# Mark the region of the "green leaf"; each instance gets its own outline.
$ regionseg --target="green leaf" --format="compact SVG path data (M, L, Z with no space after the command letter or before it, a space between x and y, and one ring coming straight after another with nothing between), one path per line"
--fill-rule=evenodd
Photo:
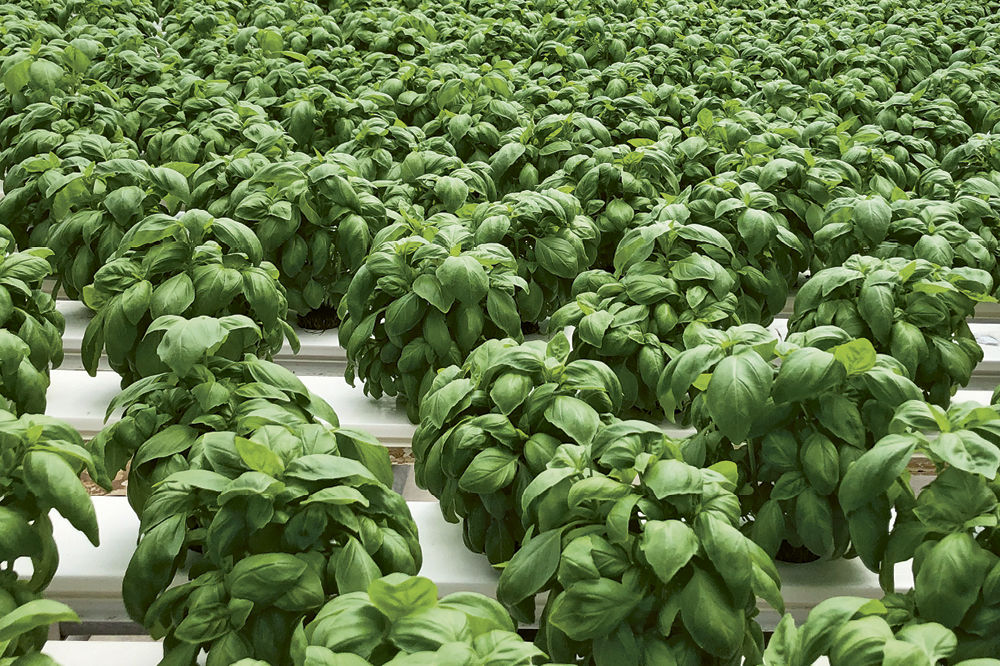
M840 462L837 449L833 442L822 433L815 432L807 437L801 448L800 457L802 468L812 487L821 495L828 495L834 491L840 478Z
M740 237L747 246L748 252L752 255L756 255L766 246L770 243L776 234L777 223L771 214L765 211L748 208L738 217L737 226Z
M159 431L140 445L132 461L132 468L136 469L150 461L166 458L178 453L182 453L190 449L194 444L199 435L198 431L189 426L180 424L173 424Z
M822 426L847 443L858 448L864 448L866 440L866 430L862 421L860 412L854 402L842 395L832 394L825 394L820 397L820 410L816 417Z
M763 190L768 190L776 183L787 177L790 171L796 167L796 164L790 160L782 158L778 158L770 161L759 171L757 178L757 185Z
M562 430L580 445L588 445L592 441L600 423L600 417L596 410L584 401L570 396L557 395L545 411L544 416L549 422Z
M606 578L576 581L563 593L557 596L551 606L548 618L550 623L572 639L578 641L589 640L609 635L641 599L635 591L618 582Z
M556 573L561 555L561 530L551 530L532 536L514 555L502 572L497 587L497 597L508 606L513 606L543 590Z
M476 456L459 479L459 488L466 492L482 494L494 493L507 486L513 481L517 468L517 456L505 450L493 448L482 451Z
M583 317L577 329L577 333L582 341L595 347L599 348L602 346L604 337L607 330L614 318L612 314L605 310L599 310Z
M471 394L473 390L473 382L467 378L459 378L426 395L421 404L421 417L428 420L440 430L451 416L457 406L463 405L462 410L471 402Z
M861 287L858 305L858 312L869 326L876 339L883 344L889 344L894 318L895 302L892 286L879 283L873 284L866 280Z
M796 666L798 662L795 659L798 643L798 634L792 614L787 614L782 617L769 640L764 653L764 661L769 666Z
M848 376L864 373L874 367L877 360L877 353L871 341L864 338L860 338L837 346L832 349L835 358L844 365Z
M837 360L833 354L814 348L802 348L792 352L783 361L773 385L772 394L775 404L806 401L828 391L838 391L846 376L845 366Z
M521 319L518 313L517 305L513 297L505 291L495 288L490 288L487 297L487 312L491 320L510 338L520 339L521 334Z
M194 365L219 348L228 336L228 332L219 319L203 316L196 317L192 319L170 319L168 315L155 320L149 328L149 332L166 328L165 333L157 348L158 355L165 364L180 375L185 376Z
M869 503L887 491L892 484L905 470L916 448L918 440L914 436L904 435L888 435L877 442L875 446L852 464L847 470L841 481L839 493L839 500L844 513L849 513Z
M151 180L160 188L185 203L189 203L190 197L190 191L187 180L182 174L177 171L167 167L157 167L150 170L149 175Z
M435 275L425 274L421 274L413 281L413 291L419 296L435 307L443 313L447 313L456 299L453 291L445 291L441 281Z
M0 506L0 557L4 561L11 561L22 556L33 556L42 550L42 545L37 534L27 520L19 513L9 508Z
M508 416L524 402L535 386L529 376L517 373L505 373L496 380L489 393L490 397L504 415Z
M954 633L935 623L911 624L902 628L896 633L896 639L917 647L922 654L926 656L929 664L935 664L939 661L953 656L958 646L958 640Z
M354 592L367 592L371 584L381 576L381 571L370 555L356 538L348 535L347 542L335 556L336 560L334 570L338 593L342 595Z
M92 59L85 53L74 45L69 43L64 49L62 55L63 60L75 74L80 75L84 74L90 66Z
M28 77L31 83L34 87L48 92L52 92L58 87L65 73L62 67L49 61L43 59L39 59L30 64L28 71Z
M368 594L373 604L393 622L424 609L435 606L438 595L437 587L429 579L417 576L410 576L400 573L393 573L372 582L368 590Z
M290 554L282 553L266 553L248 556L236 563L232 570L226 576L226 587L232 596L249 600L255 603L266 604L272 603L290 589L308 568L306 562Z
M922 618L928 621L937 622L949 628L957 626L976 600L985 579L989 565L989 558L969 533L954 533L946 536L931 548L930 552L924 557L914 582L916 607Z
M160 593L168 587L176 569L176 559L182 548L186 531L187 512L176 514L157 524L144 535L129 562L122 584L122 597L129 616L138 622L142 622L150 606Z
M281 35L273 30L269 29L261 29L257 35L257 39L263 53L267 57L274 57L279 54L283 49L283 41Z
M873 246L884 240L889 228L892 214L892 210L886 201L879 195L875 195L873 198L862 201L855 205L853 212L853 220L862 233Z
M565 365L569 357L571 350L571 345L564 331L560 331L551 337L546 346L546 355L556 360L561 364Z
M79 618L75 612L63 603L45 599L35 599L21 605L0 617L0 644L4 644L38 627L48 626L56 622L80 622Z
M2 81L8 93L15 94L19 92L29 82L29 70L32 64L32 60L25 55L22 59L16 62L16 64L8 65L7 71L3 74ZM16 55L10 57L10 61L19 56Z
M265 328L274 328L283 309L284 300L279 293L276 280L273 279L264 271L256 267L242 271L242 286L244 295L248 303ZM187 292L179 292L175 296L178 300L178 305L187 297ZM185 285L179 284L178 289L186 289ZM194 296L193 283L190 296ZM174 314L183 314L183 311Z
M871 603L872 599L842 596L825 600L816 605L810 612L806 622L799 632L798 664L813 664L820 656L828 653L836 635L844 624L852 618L863 607Z
M715 368L705 396L705 404L713 421L721 433L737 446L746 439L757 416L761 414L770 395L774 372L773 368L754 351L750 350L724 358Z
M770 557L774 557L784 539L785 531L785 517L779 501L773 497L765 502L758 511L753 524L752 533L753 541L759 545Z
M435 185L435 193L440 199L449 213L455 213L460 207L464 205L469 193L469 187L465 182L457 178L446 176L440 176Z
M923 651L915 645L895 639L885 641L885 643L882 648L882 666L931 666L938 661L931 662ZM936 626L932 624L920 626Z
M478 638L482 635L493 631L514 632L516 627L511 617L501 604L495 600L478 593L470 592L454 592L441 599L437 607L459 611L465 614L469 622L472 634ZM526 645L518 640L519 645Z
M248 468L278 478L284 473L284 465L279 457L273 451L263 444L238 436L235 440L235 448Z
M144 191L138 187L130 186L117 189L107 194L103 203L119 225L124 225L134 214L142 212L141 204L146 196Z
M493 177L495 183L499 183L501 179L506 172L525 152L525 146L520 143L508 143L501 147L494 157L490 165Z
M537 239L535 246L535 256L540 266L550 273L558 277L569 279L575 279L580 271L579 257L577 255L577 251L570 242L562 238L552 236Z
M685 627L699 647L714 656L727 659L733 657L743 644L746 631L746 619L744 613L744 604L733 604L731 597L720 580L714 575L696 566L693 575L680 593L681 607L681 617Z
M856 663L861 664L871 664L880 662L884 656L884 645L886 641L892 639L892 630L884 618L876 616L868 616L846 622L835 636L829 653L831 663L836 664Z
M941 433L925 445L928 450L952 466L973 474L980 474L992 480L1000 467L1000 450L993 444L971 431L963 430L955 433Z
M644 526L640 547L657 578L664 583L669 583L680 569L684 567L699 551L699 540L694 530L680 520L655 521L650 519Z
M444 289L456 296L459 301L470 304L478 303L486 297L489 287L488 276L484 267L478 260L470 256L450 256L437 268L436 275Z
M700 514L696 520L695 531L705 553L728 586L730 592L735 599L740 599L751 593L751 583L753 575L753 564L750 545L746 537L736 528L720 519L707 514Z
M642 477L642 481L653 493L659 499L680 495L701 495L703 482L700 470L678 460L668 459L656 462Z
M797 496L795 503L795 525L798 533L806 547L814 553L822 557L828 557L833 551L834 546L833 523L833 514L829 500L812 488L808 488Z
M38 498L41 505L53 507L77 529L84 533L94 546L99 546L98 522L93 504L77 473L63 457L53 452L37 450L31 450L24 455L22 466L22 474L27 485Z

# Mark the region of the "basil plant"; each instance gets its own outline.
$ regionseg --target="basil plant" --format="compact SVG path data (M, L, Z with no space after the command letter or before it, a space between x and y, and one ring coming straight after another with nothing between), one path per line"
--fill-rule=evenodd
M988 272L972 268L942 268L925 260L881 259L856 255L846 260L844 265L819 271L803 285L796 296L793 315L789 321L789 332L804 331L826 325L836 325L853 336L872 340L878 352L892 355L905 367L907 376L914 380L932 402L945 407L956 388L968 384L974 367L983 359L983 352L966 323L978 302L992 302L993 280Z
M348 356L347 380L363 379L365 392L377 398L383 395L395 396L416 424L420 401L440 368L461 364L469 353L485 340L504 337L521 338L521 320L513 296L527 285L517 274L517 261L507 248L495 243L476 243L472 233L451 214L441 213L424 220L416 209L403 210L396 221L377 234L366 262L353 277L340 309L344 320L338 332Z
M758 595L784 613L777 571L767 553L739 531L741 505L735 493L735 470L731 462L702 470L682 462L684 442L674 442L655 426L642 421L624 421L600 427L589 445L563 444L555 452L547 466L524 490L522 501L524 522L529 528L524 544L502 571L497 596L522 622L534 619L535 595L546 590L549 595L539 622L537 644L555 660L599 666L618 666L657 663L739 665L760 664L765 638L755 619Z
M509 560L525 536L520 513L523 489L542 471L558 446L565 442L590 443L602 421L610 419L620 407L621 390L616 376L605 364L588 360L569 361L569 341L561 332L549 342L534 341L518 344L513 340L489 340L474 351L462 367L452 366L438 372L421 406L420 423L413 439L416 482L439 498L443 514L450 523L462 520L465 545L475 552L484 552L493 564Z
M772 558L787 541L782 557L838 558L846 554L855 536L863 536L854 547L863 549L874 535L854 535L837 496L843 477L852 464L885 435L894 410L904 401L921 398L920 389L905 376L905 368L892 357L877 354L870 340L853 339L843 330L826 326L793 335L784 343L760 327L748 325L720 332L707 329L699 342L674 358L665 370L657 390L670 414L679 396L694 395L689 408L690 422L699 432L688 452L688 463L701 464L729 460L738 465L744 514L753 520L743 527Z
M1000 467L1000 413L997 406L985 407L969 401L945 409L917 400L904 403L896 412L887 435L853 465L842 483L841 499L852 525L878 536L864 554L867 567L879 572L893 626L938 622L958 635L956 660L1000 655L998 582L1000 578L1000 532L997 528L1000 511L1000 487L997 483L997 472ZM906 465L917 451L933 461L938 475L916 496L911 488ZM894 565L913 558L914 588L906 594L894 594ZM890 502L896 516L889 531Z
M834 597L821 602L811 610L805 622L797 628L791 615L785 615L779 623L763 655L768 666L812 666L821 657L827 657L831 666L894 666L898 664L909 664L913 666L939 666L943 664L958 666L1000 666L1000 660L993 658L963 658L958 653L962 643L953 631L937 623L914 624L901 627L891 625L896 613L891 606L872 599L849 597Z
M55 252L53 263L59 284L71 298L81 298L84 288L93 281L95 272L114 257L124 237L136 223L151 215L173 215L189 202L190 192L187 176L197 167L193 164L181 163L151 167L145 161L125 159L106 159L102 157L92 162L85 162L80 173L70 172L67 177L57 180L51 191L60 186L52 200L50 226L37 229L32 238L43 242Z
M515 631L515 625L507 612L497 601L476 593L458 592L438 599L438 588L427 578L395 573L369 582L366 589L343 593L323 606L314 619L292 638L293 665L322 664L345 664L357 666L417 666L421 664L452 664L464 666L486 666L490 664L521 666L549 663L540 649L522 639Z
M197 191L207 209L217 216L231 217L249 226L260 240L266 258L280 268L280 280L287 291L290 310L303 315L326 304L336 309L353 273L362 265L369 250L372 233L386 225L385 205L372 193L372 184L357 175L362 169L355 157L334 151L327 157L310 158L300 153L288 155L279 162L254 153L219 158L201 167L191 179L200 185Z
M518 259L518 275L526 281L526 288L516 294L517 310L526 322L539 323L567 299L573 279L582 272L591 268L595 263L602 234L592 219L583 214L581 203L575 196L556 189L547 189L539 192L521 191L509 194L499 203L481 205L473 212L471 223L477 243L499 243L511 248ZM519 144L508 144L498 152L493 164L494 171L512 146L524 147Z
M76 614L63 604L42 599L43 592L54 576L59 563L50 512L54 508L96 546L99 542L97 519L92 502L79 477L83 469L96 472L91 455L77 431L59 420L42 415L26 414L19 417L0 409L0 452L4 473L0 481L0 581L0 662L19 666L38 665L48 666L52 661L37 654L47 640L49 624L62 621L78 621ZM23 558L30 560L32 571L29 578L20 580L13 564Z
M112 478L130 462L128 493L130 504L140 517L154 486L178 469L187 469L186 453L198 438L214 431L239 430L245 418L253 418L251 422L294 427L323 423L338 427L339 421L332 407L313 393L293 374L281 366L247 354L241 362L210 356L193 371L183 375L173 371L144 378L118 394L108 407L108 415L119 409L124 410L121 419L105 427L92 441L102 485L109 487ZM338 445L344 454L362 461L377 472L377 477L388 485L392 482L391 468L383 458L382 446L372 436L362 431L337 428Z
M375 449L377 445L321 424L290 424L272 421L269 415L280 419L285 412L265 399L249 400L236 412L230 429L215 428L202 434L186 426L171 426L149 440L136 454L140 462L171 447L182 457L171 462L175 470L154 486L142 512L139 543L122 580L126 610L156 638L164 638L165 657L178 664L193 664L200 651L208 652L208 664L229 664L245 657L257 657L278 666L289 666L292 635L302 617L311 618L332 595L365 588L369 582L392 572L415 574L422 564L417 529L403 498L386 485L383 471L388 468L388 450L381 448L378 464L367 466L367 456L348 457L359 443ZM188 582L171 588L171 581L181 568L187 571Z
M19 415L26 413L41 413L45 411L50 369L60 365L63 358L62 336L65 326L64 318L56 308L54 300L42 290L42 282L51 272L48 259L53 253L45 248L36 248L20 252L14 252L14 239L6 227L0 226L0 360L0 406Z
M112 368L122 375L124 385L167 369L157 350L164 338L157 324L171 317L196 321L198 317L249 316L253 326L230 334L225 346L216 352L238 360L245 352L267 357L280 349L286 337L296 350L298 338L286 320L288 307L276 268L264 260L260 243L249 228L235 220L214 217L201 210L191 210L176 218L159 214L146 217L127 232L114 258L96 272L93 283L84 289L85 303L97 312L87 327L82 346L83 363L90 374L95 375L103 349Z

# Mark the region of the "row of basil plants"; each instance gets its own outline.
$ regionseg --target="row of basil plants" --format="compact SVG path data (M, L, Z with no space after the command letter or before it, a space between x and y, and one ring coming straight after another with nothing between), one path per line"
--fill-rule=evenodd
M9 92L2 130L15 139L0 157L7 174L2 206L19 241L51 246L61 284L99 311L85 340L85 361L93 371L103 348L126 384L146 376L117 402L136 414L102 435L104 473L116 470L166 424L230 431L221 390L184 386L174 395L188 417L146 401L153 376L177 389L203 366L241 386L255 376L235 367L246 351L267 355L288 335L284 297L296 313L339 303L342 342L368 393L400 395L412 418L425 409L415 448L419 473L451 517L465 516L466 543L500 563L536 533L507 570L503 598L523 616L539 589L552 589L540 641L555 658L637 662L759 659L763 639L752 620L755 594L781 606L771 560L782 540L828 558L856 551L873 567L888 553L888 508L882 495L839 498L848 469L891 428L907 430L892 410L912 399L943 405L983 356L964 322L977 300L989 300L995 272L997 182L990 131L997 120L992 38L985 8L895 3L834 9L813 22L817 9L609 5L393 6L319 8L299 3L247 7L200 3L16 9L0 78ZM162 509L174 521L145 542L154 577L131 576L125 591L136 615L170 582L181 527L199 505L183 503ZM187 430L167 428L130 493L140 512L165 474L206 463ZM941 463L993 478L990 448L968 436L937 454ZM792 337L780 343L764 330L802 270L815 274L796 300ZM698 436L676 443L621 415L678 418L700 427ZM242 618L244 612L213 598L219 655L245 647L219 616ZM575 324L574 339L517 348L522 332L547 320L550 331ZM159 607L150 622L167 634L191 606ZM192 623L170 642L178 655L192 655ZM906 450L872 471L890 480ZM220 479L191 475L209 495L220 493ZM279 476L272 458L238 450ZM968 646L990 630L972 619ZM564 532L591 523L581 543ZM607 439L631 443L606 457ZM27 45L28 28L50 39ZM665 638L637 641L652 626ZM955 571L934 577L947 590ZM638 475L643 497L625 487ZM947 29L926 27L942 16Z
M42 281L51 271L47 258L52 252L43 247L17 252L10 231L0 225L0 407L0 577L0 662L19 666L46 665L37 653L48 637L50 623L75 621L79 618L67 605L42 598L59 565L59 554L53 535L52 509L57 511L94 544L98 545L98 526L93 504L79 478L82 471L95 472L95 463L78 432L65 423L43 414L50 367L61 363L64 321L51 296L42 290ZM30 562L30 575L20 577L13 567L16 561Z

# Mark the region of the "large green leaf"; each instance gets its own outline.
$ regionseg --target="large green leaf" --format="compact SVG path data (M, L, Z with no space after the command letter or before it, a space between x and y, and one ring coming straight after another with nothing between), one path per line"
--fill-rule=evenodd
M664 583L669 583L677 572L686 565L699 552L699 538L691 527L678 520L656 521L646 521L643 531L640 547L656 576Z
M705 404L714 423L721 433L735 444L743 443L750 431L756 417L760 415L769 397L774 374L773 368L756 352L749 350L739 354L722 359L714 369L711 380L705 394Z

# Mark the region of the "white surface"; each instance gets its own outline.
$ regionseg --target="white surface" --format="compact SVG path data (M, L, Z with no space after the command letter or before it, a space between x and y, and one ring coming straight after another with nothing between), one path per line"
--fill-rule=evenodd
M801 625L812 608L822 600L836 596L848 596L872 598L880 598L884 595L879 585L877 574L867 570L860 559L840 560L802 564L776 564L782 583L782 592L787 612L793 615L797 625ZM911 561L896 564L895 571L896 592L905 592L913 587ZM776 612L760 600L757 605L761 612L757 619L766 631L773 630L780 618Z
M160 642L106 641L48 641L42 651L57 661L63 666L92 666L114 662L123 666L157 666L162 656L162 647ZM829 666L828 659L822 656L813 666Z
M371 433L387 446L409 446L415 429L402 410L396 408L394 398L376 400L365 395L360 382L353 389L342 377L300 376L308 388L331 404L341 420L341 427L360 428ZM47 414L63 419L79 430L85 439L89 439L103 428L105 412L112 399L120 392L120 376L110 371L99 371L95 378L80 370L56 370L51 372L51 383L47 396ZM111 420L116 420L120 415L113 415Z
M1000 323L987 323L974 321L970 323L970 328L984 352L984 359L975 368L968 388L974 390L993 390L1000 381ZM782 339L786 337L788 318L777 318L768 328L775 333Z
M57 572L46 592L47 597L67 604L77 612L83 621L128 621L120 595L122 580L136 545L139 522L125 497L102 496L93 498L100 528L101 546L94 548L85 537L58 514L52 513L55 539L61 558ZM461 525L445 522L436 502L408 502L410 509L416 523L424 559L420 573L437 583L441 597L459 591L472 591L494 597L499 572L492 568L485 556L470 552L463 544ZM22 575L30 575L30 561L18 560L15 569ZM175 582L183 582L185 576L179 575Z
M1000 323L1000 303L977 303L975 308L974 317L977 320ZM785 307L778 315L786 318L790 317L793 311L794 301L794 297L797 290L793 290L787 298ZM800 286L809 276L800 276Z
M46 593L47 597L61 601L75 609L83 621L124 621L128 619L121 600L121 582L135 546L139 522L124 497L94 497L101 533L101 545L95 549L82 535L57 514L53 514L55 538L62 557L56 574ZM436 502L407 502L417 526L424 560L420 574L436 582L441 597L459 591L471 591L494 597L499 572L492 567L484 556L467 551L463 543L461 526L444 521ZM788 610L800 625L812 607L826 598L843 595L876 598L882 597L876 575L867 571L857 559L794 565L778 564L783 584L782 592ZM896 566L897 591L904 591L913 586L909 562ZM765 630L773 630L780 616L760 601L761 615L757 618ZM16 568L20 574L30 574L30 564L20 560ZM539 596L537 612L541 612L543 598Z
M353 388L341 377L308 375L299 377L308 388L331 404L339 417L342 427L359 428L371 433L386 446L409 447L416 428L406 417L405 411L396 407L395 399L388 397L378 400L365 395L360 381ZM85 439L91 438L104 427L104 418L108 405L120 391L120 376L110 371L99 371L95 378L80 370L54 370L51 374L51 384L48 391L46 414L65 420L81 432ZM676 438L695 432L690 429L682 429L664 423L663 430ZM121 414L113 414L110 421L118 420Z
M42 652L51 657L62 666L101 666L115 664L122 666L157 666L163 656L162 643L149 641L50 641L43 648Z
M293 326L300 342L300 352L294 355L287 340L274 360L301 375L325 375L342 377L347 364L346 350L340 346L336 329L325 331L312 331ZM81 356L82 343L86 328L94 313L80 301L58 300L57 309L65 316L66 327L63 337L64 357L62 368L74 370L83 368ZM101 369L109 370L106 359L102 357Z
M345 349L339 345L338 333L336 329L325 331L308 331L295 326L301 347L298 354L294 354L286 341L274 360L301 375L343 376L347 361ZM77 301L59 300L56 306L66 319L66 329L63 336L64 356L63 369L82 369L81 351L83 337L87 326L94 313L82 303ZM1000 323L974 322L970 322L970 327L984 349L985 357L975 370L975 376L1000 377ZM787 330L787 314L783 314L769 327L783 338ZM103 357L101 369L110 369ZM1000 380L994 380L990 387L995 386ZM994 318L1000 319L999 309Z
M337 413L343 427L360 428L371 433L387 446L409 446L416 428L407 418L404 411L397 408L393 398L374 399L364 394L360 382L353 389L342 377L302 376L302 380L309 389L329 402ZM89 439L103 428L105 412L112 399L120 392L120 377L111 371L100 371L94 378L81 371L56 370L51 372L51 383L47 396L47 414L65 420L80 431L85 439ZM974 400L988 406L992 394L991 390L959 390L953 400L960 402ZM682 436L692 431L668 426L663 429L673 436Z

